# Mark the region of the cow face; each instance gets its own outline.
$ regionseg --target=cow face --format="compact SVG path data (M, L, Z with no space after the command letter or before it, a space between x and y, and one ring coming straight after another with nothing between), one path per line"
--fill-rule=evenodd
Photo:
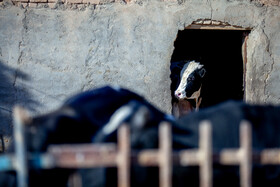
M200 90L202 83L202 79L204 76L206 71L203 67L199 62L191 61L187 63L186 63L181 71L180 78L180 83L178 87L175 92L175 97L176 97L181 100L182 99L193 99L198 98L200 94Z

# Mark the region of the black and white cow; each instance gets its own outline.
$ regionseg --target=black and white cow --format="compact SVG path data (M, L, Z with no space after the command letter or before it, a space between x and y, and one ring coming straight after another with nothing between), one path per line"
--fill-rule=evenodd
M198 62L192 61L183 62L183 66L182 67L182 62L179 62L171 63L171 77L172 81L174 81L176 85L176 90L174 91L174 87L174 85L171 85L171 89L174 93L173 100L173 115L177 117L183 116L191 111L195 108L196 112L198 110L201 103L202 98L201 97L201 93L202 81L206 71L203 66ZM180 77L178 77L178 68L181 72L179 73ZM189 101L194 100L194 105Z
M168 121L172 123L172 141L174 150L194 148L198 148L198 125L203 120L208 120L212 123L213 135L213 149L218 151L224 148L235 148L239 146L239 124L241 120L245 119L249 121L253 124L253 145L254 149L280 147L280 106L262 106L250 105L240 102L229 102L195 112L176 120L168 118L169 116L161 112L151 105L138 95L125 89L107 87L86 92L71 98L59 109L51 113L34 118L26 127L27 143L28 150L34 153L45 152L49 144L81 143L98 142L116 142L116 129L124 121L129 122L131 130L131 142L133 149L158 148L158 124L162 121ZM45 170L43 171L34 169L30 171L30 186L67 186L67 177L74 171L62 169ZM80 171L83 181L84 186L116 186L116 170L99 168L100 169L89 169ZM279 166L273 167L255 166L253 174L253 186L271 186L275 187L280 185L280 173ZM131 186L135 187L150 186L158 186L158 172L157 168L132 167ZM215 165L214 178L214 186L238 186L239 182L238 167L233 167ZM197 167L175 167L173 175L173 186L198 186L198 176ZM15 186L14 173L0 173L0 186Z
M157 142L152 143L148 141L150 138L140 141L137 140L144 137L138 137L142 130L159 123L159 122L168 118L167 115L161 112L151 105L142 97L126 89L115 87L108 87L108 86L82 93L72 97L65 102L60 108L50 113L35 117L25 126L25 133L27 140L27 151L35 154L45 152L50 144L69 144L105 142L116 142L116 132L118 127L125 122L129 123L133 132L131 138L133 147L138 149L146 147L154 147ZM69 176L74 170L64 169L39 170L34 168L30 170L30 178L29 185L34 187L41 186L66 186ZM0 173L0 187L15 186L15 172ZM94 179L97 186L108 184L103 181L101 176ZM94 170L95 174L100 173L100 170ZM155 133L150 135L155 137ZM12 149L7 151L12 153Z
M260 150L266 148L280 148L280 115L280 106L274 106L252 105L241 102L233 101L228 101L211 107L202 109L198 112L191 113L175 121L172 126L173 142L173 148L178 150L198 147L198 125L201 121L206 120L210 121L212 125L213 151L220 151L225 148L237 148L240 146L239 141L239 125L241 121L245 119L252 124L252 142L254 150ZM253 168L253 182L252 186L256 187L267 186L273 186L275 187L280 185L280 166L265 166L255 165ZM238 167L214 165L214 172L213 176L214 180L214 186L239 186L239 176ZM192 173L196 171L181 168L182 173L175 173L180 185L183 184L190 186L198 186L197 176Z

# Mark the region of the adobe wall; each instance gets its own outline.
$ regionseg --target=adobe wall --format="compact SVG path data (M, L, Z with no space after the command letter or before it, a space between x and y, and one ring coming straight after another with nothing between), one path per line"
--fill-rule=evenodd
M161 110L170 113L171 105L169 70L171 56L174 49L174 43L178 30L182 30L197 20L213 20L218 23L223 23L234 26L252 29L247 44L246 101L257 103L280 103L280 83L279 79L280 61L280 9L278 0L268 1L232 0L228 1L220 0L137 0L133 1L111 0L22 0L0 2L0 102L1 132L7 142L11 134L11 115L12 107L16 104L21 104L35 114L46 112L58 107L66 98L78 92L106 85L119 85L132 90L144 96Z

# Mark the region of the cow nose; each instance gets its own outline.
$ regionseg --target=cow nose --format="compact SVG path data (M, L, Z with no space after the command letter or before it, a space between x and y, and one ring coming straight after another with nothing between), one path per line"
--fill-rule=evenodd
M178 98L179 97L182 95L180 92L176 92L175 94Z

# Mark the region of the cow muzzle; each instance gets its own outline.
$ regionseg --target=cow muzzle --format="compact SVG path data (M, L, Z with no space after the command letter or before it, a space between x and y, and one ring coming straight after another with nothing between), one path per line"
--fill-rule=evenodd
M181 100L186 98L186 94L182 92L178 91L175 91L175 94L174 94L176 98Z

